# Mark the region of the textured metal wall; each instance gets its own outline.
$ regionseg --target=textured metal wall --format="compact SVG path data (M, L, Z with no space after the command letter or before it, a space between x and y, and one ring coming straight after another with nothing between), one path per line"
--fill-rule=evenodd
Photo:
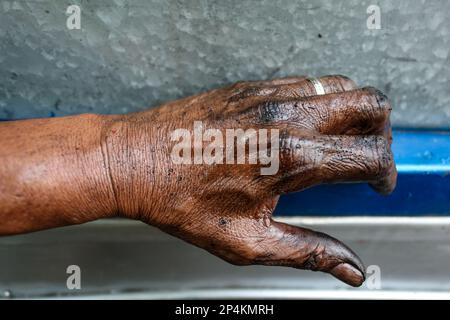
M250 1L234 0L173 1L157 0L113 1L105 0L79 1L28 0L2 1L0 7L0 118L12 119L41 116L57 116L84 112L117 113L139 110L162 102L233 82L237 80L266 78L298 74L321 75L339 73L348 75L363 85L374 85L387 93L394 103L393 123L398 126L433 127L450 127L450 54L450 2L435 0L304 1L294 0L279 1L267 0ZM69 30L66 26L66 10L69 4L78 4L81 8L81 30ZM367 6L377 4L381 10L381 30L369 30L366 24Z

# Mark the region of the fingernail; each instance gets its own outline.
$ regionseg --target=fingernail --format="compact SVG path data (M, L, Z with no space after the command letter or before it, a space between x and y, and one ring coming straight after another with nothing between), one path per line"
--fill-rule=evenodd
M347 263L342 263L333 268L330 273L337 278L342 281L354 287L360 287L365 280L365 276L364 273L353 266Z

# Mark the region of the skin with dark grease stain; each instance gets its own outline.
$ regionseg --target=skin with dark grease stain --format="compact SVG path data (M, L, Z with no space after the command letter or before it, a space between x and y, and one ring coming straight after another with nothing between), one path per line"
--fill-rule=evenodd
M388 194L395 188L396 172L390 147L392 139L389 119L391 107L385 95L373 88L357 88L354 82L344 76L328 76L319 79L325 90L325 95L317 95L312 83L304 77L294 77L264 81L244 82L165 104L156 109L125 115L86 115L58 118L7 122L0 125L0 234L9 235L86 222L105 217L119 216L143 221L206 250L231 263L238 265L258 264L283 266L327 272L353 286L360 286L364 280L364 268L358 256L339 241L325 234L281 223L271 219L280 194L297 191L322 183L351 182L367 182L379 193ZM170 138L171 131L180 128L192 129L194 121L202 121L204 128L227 129L279 129L280 167L275 175L260 175L260 164L176 165L171 160L170 153L174 143Z

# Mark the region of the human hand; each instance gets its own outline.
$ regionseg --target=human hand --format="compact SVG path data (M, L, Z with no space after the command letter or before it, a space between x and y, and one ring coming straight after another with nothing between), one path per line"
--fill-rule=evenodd
M386 96L374 88L358 88L352 80L342 76L330 76L311 81L304 76L265 81L245 82L168 103L158 108L122 116L107 117L102 133L103 146L108 155L108 167L115 196L115 210L125 217L141 220L206 250L231 263L239 265L261 264L285 266L327 272L353 286L360 286L364 280L364 267L358 256L342 243L326 234L277 222L271 217L280 195L301 190L322 183L351 182L367 182L379 193L388 194L395 188L396 172L390 147L392 139L389 119L391 107ZM268 141L277 131L278 155L272 174L262 174L262 167L269 167L260 163L249 163L251 151L245 155L245 163L227 163L225 150L216 148L214 155L223 162L206 164L204 154L211 153L207 142L197 144L192 140L199 129L204 133L209 129L225 138L227 129L255 130L266 129ZM183 136L191 142L183 152L185 163L176 163L173 156L174 148L180 140L172 141L178 128L193 135ZM202 124L196 130L194 122ZM237 150L230 155L236 158Z

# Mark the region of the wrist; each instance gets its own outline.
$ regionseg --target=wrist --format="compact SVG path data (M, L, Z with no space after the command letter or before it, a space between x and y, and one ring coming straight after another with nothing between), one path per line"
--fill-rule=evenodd
M117 216L117 211L114 191L112 187L108 167L107 154L102 141L102 136L105 126L107 116L91 114L82 114L84 115L75 116L73 121L79 124L75 132L71 133L72 137L67 138L69 155L66 159L62 158L66 167L65 171L72 177L72 182L64 186L60 188L73 196L67 196L73 203L82 219L86 222L98 219ZM75 213L75 217L79 216Z
M102 116L101 143L103 162L104 174L108 176L111 193L114 199L112 206L114 215L139 220L151 223L157 206L157 200L154 194L154 190L158 168L155 165L155 154L158 147L156 141L153 127L155 123L146 118L144 114L132 114L128 115L110 115Z

